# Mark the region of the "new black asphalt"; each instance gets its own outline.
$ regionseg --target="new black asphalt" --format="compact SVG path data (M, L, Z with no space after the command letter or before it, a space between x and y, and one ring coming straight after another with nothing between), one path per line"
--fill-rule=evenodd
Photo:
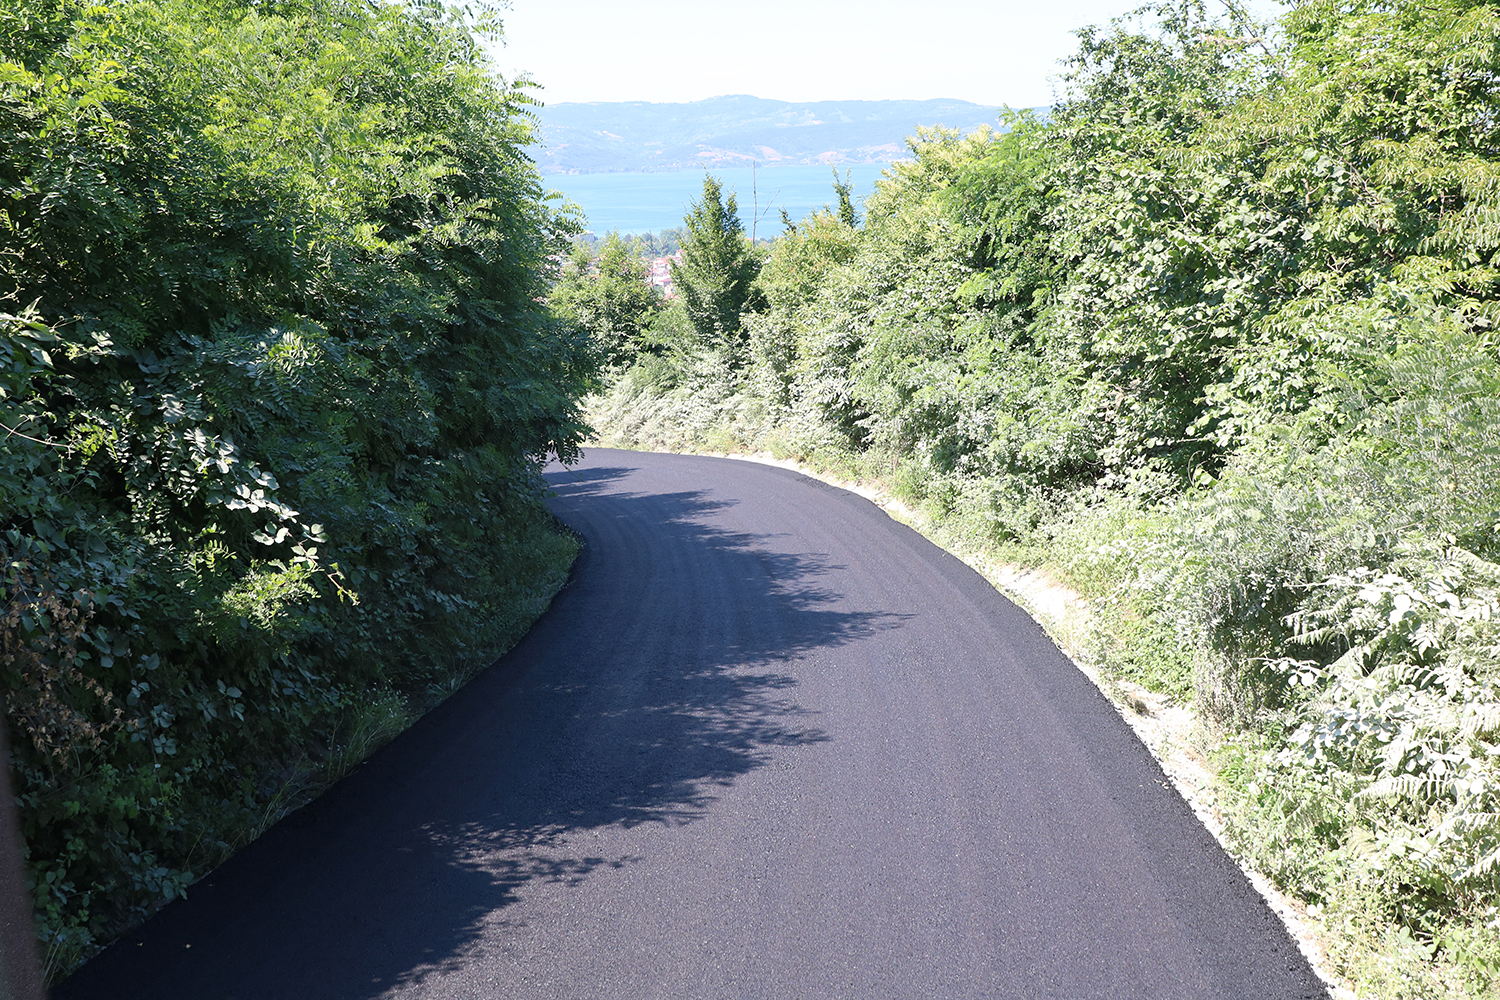
M189 1000L376 997L739 1000L1042 998L1285 1000L1326 996L1283 927L1195 817L1118 714L1033 622L967 567L859 497L781 469L730 460L593 450L574 469L550 468L555 512L587 542L570 584L516 649L319 800L292 816L56 990L54 997Z

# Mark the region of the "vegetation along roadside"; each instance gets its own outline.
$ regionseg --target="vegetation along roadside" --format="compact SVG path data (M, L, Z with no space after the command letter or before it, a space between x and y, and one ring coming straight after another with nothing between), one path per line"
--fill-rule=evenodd
M577 400L593 385L599 359L589 339L545 308L549 263L577 227L548 206L524 147L532 140L526 91L496 82L475 36L499 25L431 2L400 6L336 0L148 0L96 5L68 0L22 0L0 6L0 576L0 671L20 816L46 971L54 980L356 762L515 641L563 582L577 545L545 513L539 463L550 452L572 455L584 430Z
M851 481L877 482L920 513L941 539L981 560L1050 572L1088 601L1087 624L1071 643L1123 690L1148 692L1151 705L1191 707L1227 843L1323 927L1332 969L1359 995L1387 999L1500 995L1500 360L1495 343L1500 235L1500 12L1469 0L1411 4L1302 0L1273 28L1191 2L1167 3L1081 36L1062 99L1046 119L1009 113L999 133L920 132L863 207L835 189L836 206L787 225L769 250L748 245L734 209L710 178L686 225L675 301L626 301L644 263L618 237L573 260L552 295L560 314L589 328L613 360L608 387L589 403L601 443L645 448L773 453Z

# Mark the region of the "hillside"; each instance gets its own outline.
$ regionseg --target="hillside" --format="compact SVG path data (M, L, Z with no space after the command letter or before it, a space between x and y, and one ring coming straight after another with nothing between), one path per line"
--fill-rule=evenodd
M998 108L956 100L827 101L796 103L734 95L687 103L610 102L560 103L539 111L541 142L530 150L543 173L678 170L703 166L747 166L753 161L768 164L868 163L889 161L905 152L905 138L922 125L944 125L970 132L983 124L996 124Z

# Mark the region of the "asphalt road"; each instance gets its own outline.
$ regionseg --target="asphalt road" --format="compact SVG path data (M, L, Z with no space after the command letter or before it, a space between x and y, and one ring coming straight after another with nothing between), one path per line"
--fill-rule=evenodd
M1031 621L968 568L859 497L783 470L729 460L592 450L577 468L551 470L557 514L587 539L573 581L518 647L329 793L287 820L58 989L55 998L556 998L560 1000L900 998L1098 998L1276 1000L1326 996L1283 927L1197 820L1114 709Z

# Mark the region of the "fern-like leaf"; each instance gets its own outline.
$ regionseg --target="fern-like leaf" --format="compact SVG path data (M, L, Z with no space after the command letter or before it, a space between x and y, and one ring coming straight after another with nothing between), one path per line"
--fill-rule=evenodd
M1431 801L1451 793L1453 787L1452 782L1437 778L1408 775L1380 777L1357 794L1362 798L1406 798L1421 801Z
M1460 732L1464 737L1473 737L1491 734L1500 730L1500 703L1482 703L1466 706Z

